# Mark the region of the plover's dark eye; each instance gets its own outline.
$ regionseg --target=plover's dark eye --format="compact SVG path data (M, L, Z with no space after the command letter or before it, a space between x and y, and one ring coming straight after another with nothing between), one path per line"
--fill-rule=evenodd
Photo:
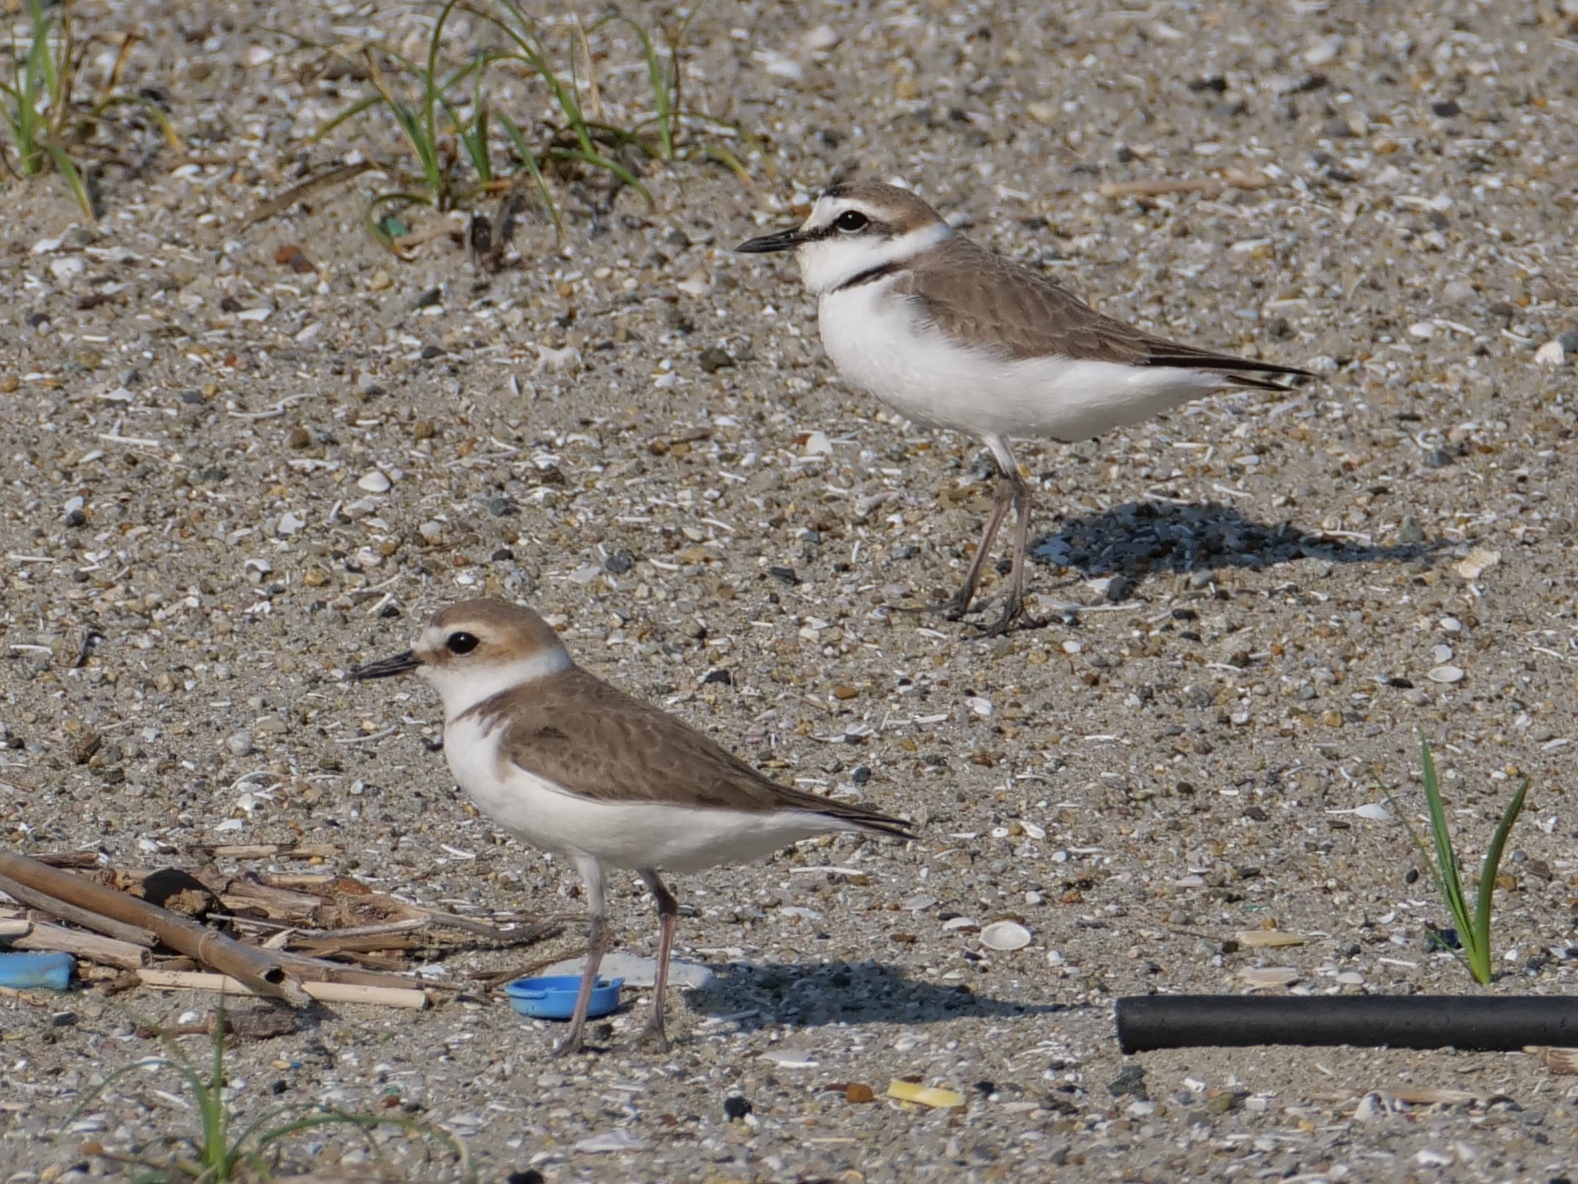
M456 632L449 635L446 641L446 649L455 654L462 655L472 652L479 644L478 638L468 632Z
M835 220L834 225L836 229L843 233L856 233L866 228L869 224L869 217L857 210L846 210Z

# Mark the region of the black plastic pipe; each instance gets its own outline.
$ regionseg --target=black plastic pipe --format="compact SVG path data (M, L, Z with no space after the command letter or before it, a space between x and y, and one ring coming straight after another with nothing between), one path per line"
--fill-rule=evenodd
M1578 996L1318 996L1152 995L1119 998L1116 1005L1117 1038L1124 1054L1157 1049L1202 1046L1306 1045L1514 1051L1529 1045L1578 1046Z

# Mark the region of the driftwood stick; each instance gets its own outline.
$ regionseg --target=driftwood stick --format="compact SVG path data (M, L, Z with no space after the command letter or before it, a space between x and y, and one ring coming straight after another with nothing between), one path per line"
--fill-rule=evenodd
M424 1009L430 1004L427 996L419 989L308 981L303 984L307 993L314 999L323 1002L346 1003L366 1003L413 1009ZM137 972L142 985L164 989L192 989L221 991L227 994L253 995L257 993L235 978L226 975L191 972L144 969Z
M418 980L410 976L372 971L293 952L279 951L276 957L303 981L312 981L406 988L419 986L423 989L451 990L456 991L466 989L459 984L436 981Z
M45 923L34 923L29 934L10 939L9 944L13 949L39 951L63 951L102 965L132 970L148 966L152 959L149 949L141 945Z
M0 889L21 903L62 920L90 929L117 940L151 948L158 944L159 936L150 929L123 923L65 902L5 875L0 875Z
M32 927L32 922L24 918L9 918L0 920L0 940L13 940L27 935Z
M10 852L0 851L0 875L17 882L20 886L129 925L151 930L161 942L197 961L238 979L257 993L304 1005L310 998L298 980L287 972L271 954L242 944L196 922L136 898Z

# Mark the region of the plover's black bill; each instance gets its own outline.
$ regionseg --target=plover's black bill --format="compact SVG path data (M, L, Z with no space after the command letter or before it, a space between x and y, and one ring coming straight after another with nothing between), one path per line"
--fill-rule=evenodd
M792 250L804 240L799 228L792 228L780 232L751 239L734 248L736 253L768 253Z
M393 677L411 672L423 665L410 649L402 652L360 667L350 672L348 677L353 680L366 680Z

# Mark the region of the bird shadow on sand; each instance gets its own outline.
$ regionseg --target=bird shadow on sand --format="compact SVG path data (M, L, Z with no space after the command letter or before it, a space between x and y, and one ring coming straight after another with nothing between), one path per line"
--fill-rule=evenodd
M1037 536L1029 551L1033 562L1068 567L1086 577L1121 575L1138 580L1161 572L1182 574L1233 567L1259 569L1305 557L1336 563L1400 563L1426 561L1450 544L1425 540L1379 545L1364 534L1336 535L1289 520L1273 523L1255 521L1229 505L1186 505L1147 501L1120 505L1099 513L1064 519L1059 529Z
M1066 1010L1057 1004L998 999L978 995L966 984L941 986L908 978L902 968L869 960L858 962L835 960L812 965L760 965L738 962L713 967L714 977L708 985L686 993L687 1008L706 1017L730 1019L745 1030L782 1026L805 1028L841 1023L924 1024L965 1017L980 1018L1026 1016Z

